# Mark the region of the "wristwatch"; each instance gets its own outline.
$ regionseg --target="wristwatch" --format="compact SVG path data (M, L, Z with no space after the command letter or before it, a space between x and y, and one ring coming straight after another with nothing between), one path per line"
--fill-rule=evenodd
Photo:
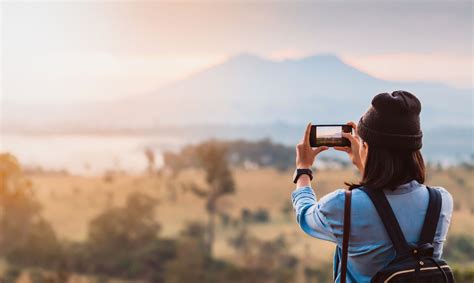
M296 169L293 176L293 182L296 184L300 176L304 174L308 175L311 181L313 179L312 170L308 168L304 168L306 169Z

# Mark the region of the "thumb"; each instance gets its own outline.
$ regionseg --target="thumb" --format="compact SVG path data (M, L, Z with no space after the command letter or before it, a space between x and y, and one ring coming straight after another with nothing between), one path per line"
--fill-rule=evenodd
M357 143L357 140L356 139L352 134L343 132L342 135L345 138L349 139L352 145L352 143Z

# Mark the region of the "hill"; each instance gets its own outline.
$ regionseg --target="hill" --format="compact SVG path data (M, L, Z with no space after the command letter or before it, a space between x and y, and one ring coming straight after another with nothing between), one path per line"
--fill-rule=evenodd
M445 126L473 126L472 111L473 100L472 89L459 89L435 82L399 82L383 80L371 76L347 64L338 57L331 54L317 55L295 60L273 61L249 54L239 54L220 64L194 74L186 78L146 94L136 95L115 102L76 105L59 105L21 106L7 105L4 109L7 129L11 125L19 126L26 125L32 127L40 125L69 126L89 128L100 127L111 129L124 128L147 129L165 125L263 125L278 122L290 124L298 124L314 121L325 123L338 121L357 120L364 111L369 107L371 99L377 93L402 89L410 91L417 95L423 103L422 120L425 127L434 128Z

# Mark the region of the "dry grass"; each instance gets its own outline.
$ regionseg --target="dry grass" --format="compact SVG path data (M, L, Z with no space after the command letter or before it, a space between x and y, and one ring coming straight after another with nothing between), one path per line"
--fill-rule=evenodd
M184 224L190 221L206 221L206 215L203 200L190 193L183 193L180 183L192 181L203 183L203 175L195 171L188 171L175 180L157 176L114 176L112 182L105 181L103 177L57 176L45 175L31 175L37 197L44 206L43 215L50 221L61 238L76 240L86 239L88 222L106 207L113 205L118 206L122 205L128 194L137 191L148 193L159 200L156 216L162 226L162 236L173 236L181 230ZM314 261L331 261L334 248L332 244L313 239L302 232L294 221L294 216L286 217L281 212L282 206L290 204L290 194L294 187L290 179L292 172L279 172L269 169L258 170L237 170L233 173L237 183L236 193L220 200L220 209L235 217L239 216L242 208L252 209L265 208L270 212L271 222L267 224L255 224L250 226L251 233L263 239L271 239L283 234L291 241L291 248L294 253L300 256L304 255ZM454 214L451 233L471 233L474 229L470 205L474 199L474 184L469 171L459 169L436 172L429 172L428 184L442 186L452 192L460 207ZM344 187L343 181L357 181L358 177L353 170L329 170L316 172L314 186L318 195L322 196L333 190ZM234 232L233 228L219 226L217 232L216 255L223 258L232 258L233 250L227 244L227 240ZM460 179L465 180L462 185Z

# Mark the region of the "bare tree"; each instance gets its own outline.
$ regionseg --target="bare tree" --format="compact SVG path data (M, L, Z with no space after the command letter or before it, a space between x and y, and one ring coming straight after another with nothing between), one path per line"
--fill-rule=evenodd
M206 229L206 239L205 244L207 252L212 257L213 245L215 238L215 221L217 212L217 202L222 196L235 192L235 187L234 180L230 170L227 158L227 149L222 145L215 141L209 141L196 146L195 151L196 160L201 168L205 171L207 186L200 186L194 183L187 185L190 190L198 196L206 200L206 210L208 214L208 221Z
M155 155L154 151L150 148L146 148L144 152L146 159L147 159L148 167L147 169L149 174L152 175L155 169Z

